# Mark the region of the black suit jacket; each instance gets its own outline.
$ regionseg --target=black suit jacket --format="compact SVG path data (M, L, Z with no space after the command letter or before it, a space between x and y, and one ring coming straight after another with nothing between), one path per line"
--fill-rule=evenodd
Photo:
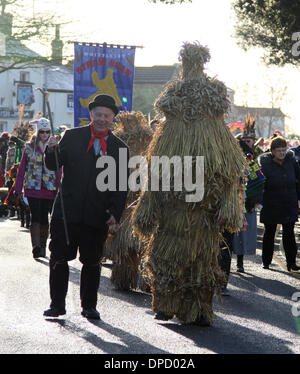
M105 211L109 210L114 217L119 222L126 204L127 191L119 191L119 149L123 148L127 150L127 159L120 163L126 165L128 176L128 165L129 151L127 145L110 131L107 140L107 156L111 156L115 160L116 166L116 191L109 191L101 192L97 187L96 182L98 175L107 168L96 168L97 159L102 156L96 156L93 147L87 152L88 145L91 138L91 131L89 125L68 130L65 133L59 144L58 154L59 166L63 168L62 186L61 187L66 217L67 222L76 223L83 223L98 228L103 228L110 215ZM51 170L56 170L55 154L48 149L45 151L45 165ZM61 190L55 199L52 217L62 219L60 196Z

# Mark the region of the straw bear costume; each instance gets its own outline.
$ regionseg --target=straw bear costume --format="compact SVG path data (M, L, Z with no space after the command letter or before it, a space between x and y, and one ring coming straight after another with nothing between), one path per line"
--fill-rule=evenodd
M189 192L184 189L178 191L174 191L174 172L171 172L170 191L144 191L134 211L133 220L136 231L147 241L144 259L144 264L151 280L152 300L152 308L154 312L163 314L169 318L176 317L186 323L196 323L201 317L213 322L213 296L216 289L224 280L224 274L218 266L219 243L222 238L220 233L226 230L233 232L240 228L243 218L242 209L237 186L246 166L244 157L237 143L224 124L224 115L229 107L226 88L223 83L209 77L203 71L204 65L210 58L208 49L198 44L185 43L180 52L182 67L181 77L169 83L155 102L155 108L159 115L165 118L155 135L148 149L147 160L150 165L152 156L182 157L189 156L204 156L204 196L200 202L186 202L186 196ZM149 185L151 185L151 174L149 174ZM192 167L195 176L195 162ZM159 176L161 182L162 177L161 172Z

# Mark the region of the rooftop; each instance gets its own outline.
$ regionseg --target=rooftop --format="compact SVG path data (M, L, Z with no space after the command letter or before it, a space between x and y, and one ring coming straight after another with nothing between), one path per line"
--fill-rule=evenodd
M246 116L249 111L250 115L255 115L255 113L256 113L262 116L269 116L271 115L277 117L283 117L285 116L283 112L282 112L280 108L272 108L256 107L252 107L238 106L234 105L234 110L244 114L245 114Z
M10 38L6 38L6 55L17 57L24 57L37 58L41 58L42 56L33 51L24 45L18 40L17 40Z
M46 78L46 85L47 89L61 91L61 90L65 91L69 91L73 92L73 85L74 79L73 74L73 70L68 68L68 67L62 65L58 65L56 66L50 66L45 69L47 69Z
M143 83L156 84L154 83L164 84L171 80L178 72L178 65L173 65L171 66L164 66L142 67L135 67L134 84L139 84ZM47 70L46 85L48 89L59 90L73 90L73 84L74 80L73 73L73 67L69 66L58 65L56 66L48 67Z
M163 84L166 83L178 75L179 69L180 64L173 64L175 65L167 66L163 66L141 67L135 67L134 83L159 83Z

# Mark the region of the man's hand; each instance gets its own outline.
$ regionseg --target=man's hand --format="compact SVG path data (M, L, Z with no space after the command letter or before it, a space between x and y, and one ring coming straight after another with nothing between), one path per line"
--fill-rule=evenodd
M113 215L112 216L109 210L106 210L106 211L110 216L109 220L105 222L109 225L107 226L116 225L117 225L117 221L115 219Z
M107 224L109 228L109 233L112 235L116 234L116 233L119 229L120 225L119 225L114 217L110 212L109 210L106 210L107 213L110 214L110 217L108 221L106 221Z
M53 150L58 144L58 142L55 136L51 136L49 139L48 144L48 148L49 146L50 150Z

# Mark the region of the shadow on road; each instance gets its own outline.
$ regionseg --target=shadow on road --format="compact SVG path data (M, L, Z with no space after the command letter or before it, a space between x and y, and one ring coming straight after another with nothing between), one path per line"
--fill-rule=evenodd
M221 318L217 318L213 327L198 327L165 323L161 325L194 341L194 344L201 348L205 348L217 354L270 354L274 353L279 354L292 354L293 352L287 346L290 342L273 336L264 334L260 332L252 330L239 324L236 324Z
M98 290L99 295L102 295L114 298L118 298L119 300L124 301L131 303L137 307L147 307L151 308L151 295L146 293L142 291L137 290L123 291L113 288L112 284L107 276L102 273L101 276L100 285L99 292ZM79 286L80 284L80 269L78 269L69 264L69 281ZM44 265L49 266L49 262L47 258L43 259L38 258L36 261Z
M256 292L259 290L264 290L271 295L275 295L290 299L292 294L297 291L297 288L278 280L259 277L255 275L248 273L244 273L245 275L242 274L236 275L231 274L228 282L236 287L254 292ZM268 270L268 272L273 272L285 274L287 272L275 269L274 269L272 270Z
M265 323L275 327L292 333L296 333L296 328L293 328L293 319L290 302L293 293L298 289L282 282L272 279L268 279L262 278L252 275L251 279L240 276L231 276L230 280L230 284L235 286L237 289L230 290L231 297L223 297L220 301L215 303L215 312L220 311L229 315L240 317L255 321L256 319L260 323ZM269 298L262 294L262 290L269 294Z
M55 318L51 319L47 317L46 322L56 323L70 332L92 344L97 348L101 350L105 353L112 354L132 354L133 352L136 354L142 353L161 354L165 354L170 353L154 346L131 334L102 321L96 321L90 320L89 322L95 326L99 327L99 330L104 330L110 334L120 339L125 345L106 341L100 337L101 331L97 335L79 327L74 323L68 320Z

